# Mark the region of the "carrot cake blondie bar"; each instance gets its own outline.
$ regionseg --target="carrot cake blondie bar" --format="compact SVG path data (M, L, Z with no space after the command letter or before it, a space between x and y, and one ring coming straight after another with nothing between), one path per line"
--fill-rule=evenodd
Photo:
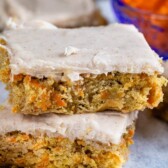
M107 24L107 22L103 17L98 9L97 10L96 4L94 0L1 0L3 3L5 9L4 14L5 12L8 17L11 17L18 21L24 22L25 21L32 20L36 19L37 20L41 19L49 22L59 27L69 28L85 26L94 26L103 25ZM4 16L0 16L1 19Z
M31 116L19 114L16 115L10 112L10 106L5 106L3 110L0 113L0 121L1 125L0 130L0 166L14 166L28 168L28 167L35 168L43 167L48 168L53 167L57 168L72 167L72 168L77 167L108 168L114 167L115 168L119 168L127 160L128 152L128 148L133 142L132 138L134 133L134 122L137 117L137 112L133 112L128 114L122 114L114 112L110 112L86 114L66 115L46 114L39 116Z
M156 107L163 98L162 87L166 82L166 79L160 75L163 71L159 58L150 48L143 36L135 27L128 25L115 24L104 27L99 27L72 29L43 28L35 27L19 28L7 30L3 33L4 38L1 38L0 53L0 79L7 83L7 87L10 91L10 101L13 106L13 111L28 114L38 114L50 112L67 114L93 112L102 111L108 109L124 112L129 112L146 108L151 108Z
M160 104L156 109L155 107L153 111L155 116L164 120L168 122L168 85L166 88L165 86L163 90L164 94L164 101L161 103ZM163 75L164 77L168 78L168 60L166 61L164 61L163 66L165 70L165 71Z

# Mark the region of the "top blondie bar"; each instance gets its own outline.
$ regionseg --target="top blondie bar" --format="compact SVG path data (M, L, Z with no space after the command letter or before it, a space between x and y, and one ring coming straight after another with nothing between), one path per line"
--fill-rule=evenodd
M95 1L93 0L1 0L0 5L0 27L2 27L1 23L2 24L5 24L6 20L10 17L15 19L15 21L23 22L33 20L44 20L53 24L59 27L68 28L80 27L85 26L94 26L103 25L107 24L107 22L101 14L96 5Z
M36 115L49 112L67 114L97 112L107 110L114 110L126 113L147 108L154 108L162 101L163 97L162 87L167 83L166 79L161 76L163 69L161 65L161 61L155 52L149 46L145 40L143 35L132 25L113 24L108 26L95 27L89 28L67 29L60 29L42 22L37 26L27 25L4 31L0 41L0 80L6 83L7 87L10 92L10 101L13 106L13 112Z

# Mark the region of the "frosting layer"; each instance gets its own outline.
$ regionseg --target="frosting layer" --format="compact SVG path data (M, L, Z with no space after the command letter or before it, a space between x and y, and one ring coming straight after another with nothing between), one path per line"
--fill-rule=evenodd
M6 0L6 4L8 7L8 13L13 16L14 16L20 20L23 21L38 19L42 19L57 25L57 24L62 23L64 22L65 26L67 23L65 22L69 21L68 23L69 25L74 24L78 21L80 21L81 17L83 17L89 15L93 13L97 10L95 4L96 3L92 0Z
M49 136L55 136L60 135L69 138L73 140L77 138L86 140L96 141L104 143L108 143L119 144L121 140L122 135L126 132L126 128L132 124L136 120L138 112L134 112L127 114L116 113L111 111L108 112L87 114L68 115L60 115L50 114L38 116L27 116L18 114L16 115L11 112L10 106L6 106L3 111L0 111L0 124L1 122L0 133L2 134L7 133L13 131L22 131L22 132L35 134L38 132L46 133Z
M160 63L159 57L151 49L143 36L134 26L118 24L115 24L104 27L98 27L74 29L54 29L49 28L43 29L38 27L13 29L5 31L3 35L7 38L8 46L11 51L10 59L12 76L20 73L27 74L40 78L45 77L51 77L55 78L59 75L63 73L72 80L80 80L79 75L83 73L101 74L116 71L124 73L143 73L152 74L156 72L161 73L163 72L163 68Z

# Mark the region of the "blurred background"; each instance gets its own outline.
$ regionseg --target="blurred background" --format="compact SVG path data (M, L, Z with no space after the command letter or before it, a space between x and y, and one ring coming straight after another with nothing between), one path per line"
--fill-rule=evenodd
M117 22L130 24L134 24L144 35L146 39L150 45L164 60L168 59L168 0L110 0L110 2L108 0L98 0L98 4L101 6L105 6L103 7L106 8L104 15L111 21L109 22ZM109 2L111 7L111 13L108 12L108 6Z

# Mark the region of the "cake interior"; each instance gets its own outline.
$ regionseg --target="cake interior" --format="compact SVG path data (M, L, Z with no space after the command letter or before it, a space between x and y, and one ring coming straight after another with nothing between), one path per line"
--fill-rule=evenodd
M127 133L123 135L120 145L108 144L103 144L99 142L86 141L77 139L72 141L67 138L61 137L49 137L43 134L43 135L38 132L36 136L17 131L8 133L0 136L1 139L0 144L0 166L11 166L29 168L27 167L38 168L42 167L51 168L57 168L74 167L72 168L78 167L107 168L120 168L127 159L129 153L128 148L133 142L132 138L134 133L134 126L129 126Z
M52 79L40 79L34 78L30 76L20 75L14 77L14 82L8 84L8 88L10 91L10 101L13 105L13 112L22 112L34 114L44 113L50 111L50 112L71 114L75 113L92 112L94 111L97 112L109 109L124 112L131 112L137 110L142 110L147 107L150 108L157 107L159 103L163 100L162 86L165 82L165 79L162 77L158 77L157 75L151 76L144 74L134 75L136 74L122 74L117 72L113 73L109 73L106 77L106 75L98 75L95 79L92 76L84 78L84 80L73 83L69 81L64 82L60 81L56 81Z

